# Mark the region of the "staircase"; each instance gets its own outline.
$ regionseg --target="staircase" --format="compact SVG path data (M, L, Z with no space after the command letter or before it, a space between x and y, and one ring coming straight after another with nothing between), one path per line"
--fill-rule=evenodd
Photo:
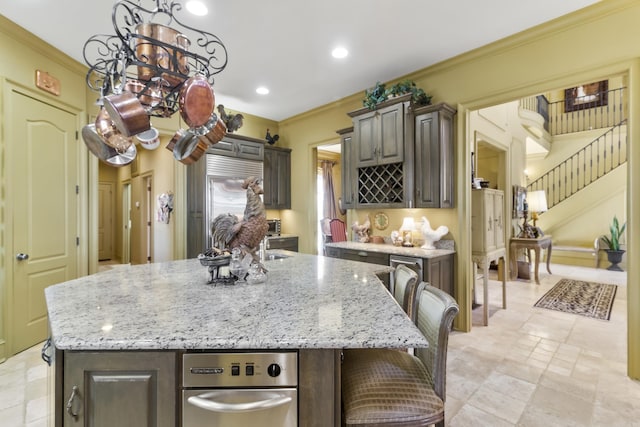
M527 191L544 190L547 198L548 211L541 215L537 225L547 234L553 235L554 247L575 248L575 250L553 252L553 262L590 266L594 265L593 252L582 248L593 248L594 239L608 232L608 226L615 214L620 218L625 216L628 136L627 138L627 120L623 114L623 88L610 91L599 99L609 100L607 105L591 106L571 111L566 110L566 100L546 105L544 97L536 97L534 102L530 102L545 119L544 129L549 131L553 138L549 155L545 162L553 165L527 185ZM564 144L573 146L575 151L560 156ZM578 142L578 138L588 137L586 145ZM564 160L552 162L553 157ZM596 134L594 129L601 129Z

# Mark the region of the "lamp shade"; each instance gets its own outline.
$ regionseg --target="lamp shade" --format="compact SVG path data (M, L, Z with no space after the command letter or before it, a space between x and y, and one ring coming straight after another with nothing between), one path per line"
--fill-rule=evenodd
M415 231L416 229L415 223L412 217L407 217L403 219L403 222L399 230L402 231Z
M542 212L546 212L548 210L545 191L543 190L539 190L533 191L527 193L526 199L528 204L529 211L538 213Z

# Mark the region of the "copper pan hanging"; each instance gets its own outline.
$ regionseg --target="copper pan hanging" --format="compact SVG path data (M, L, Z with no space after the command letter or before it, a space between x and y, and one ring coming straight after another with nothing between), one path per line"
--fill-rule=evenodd
M95 122L95 129L98 134L106 144L121 152L125 152L133 142L130 137L126 137L118 130L106 109L104 107L100 109Z
M131 91L123 91L123 92L106 96L103 98L104 104L104 108L106 109L118 130L124 135L129 137L150 129L150 120L146 110L138 98Z
M195 75L186 80L181 88L178 101L181 116L187 125L193 129L201 127L208 123L214 110L215 104L215 98L213 89L206 78L201 75Z
M213 145L221 141L226 134L226 126L222 120L214 113L213 113L209 121L205 126L209 131L203 136L208 140L209 144Z
M82 132L83 139L87 147L99 160L108 165L116 167L121 167L130 163L135 159L137 152L134 144L130 144L128 148L123 151L119 151L105 143L101 136L96 132L95 124L88 124L83 127Z
M192 131L181 129L179 129L171 140L167 146L167 149L172 150L174 158L184 164L188 165L197 162L205 153L209 144L207 139L203 136L196 135Z
M184 54L190 46L190 41L185 35L170 27L155 23L142 23L136 27L135 32L138 36L135 42L136 57L139 62L146 65L138 65L138 79L145 81L158 76L158 70L163 78L173 87L180 85L185 79L189 71L188 56Z

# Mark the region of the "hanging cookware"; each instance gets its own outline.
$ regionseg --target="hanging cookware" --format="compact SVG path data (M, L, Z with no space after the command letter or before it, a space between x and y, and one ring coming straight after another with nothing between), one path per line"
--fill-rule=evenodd
M148 150L154 150L159 147L160 142L159 133L157 129L152 126L149 130L136 135L136 138L139 140L142 147Z
M121 167L130 163L135 159L137 152L134 144L132 144L124 151L120 152L114 148L106 144L102 138L97 132L94 124L88 124L83 127L82 132L83 139L87 147L99 160L108 165L116 167Z
M130 92L137 96L139 100L148 112L149 111L161 103L164 97L164 93L167 89L156 83L156 81L146 84L138 80L132 79L127 79L125 86L125 90ZM156 80L161 78L152 78Z
M117 129L124 135L129 137L150 129L150 119L144 107L138 98L132 92L124 91L122 93L109 95L103 98L104 103L104 107L113 121Z
M131 138L125 136L118 130L106 109L103 106L98 114L95 123L95 130L105 143L120 152L125 152L133 142L132 142Z
M174 136L166 148L172 150L175 159L186 165L194 163L204 155L209 145L208 140L202 136L199 136L188 130L179 129Z
M190 41L185 35L170 27L154 23L144 23L138 25L135 31L138 36L135 41L136 58L138 62L138 79L145 81L158 76L158 70L167 70L160 75L173 87L184 82L189 72L188 56L184 54L190 46Z
M205 127L209 130L204 136L208 140L209 144L213 145L219 142L226 134L226 126L222 120L214 113L213 113L209 121Z
M201 75L195 75L186 80L181 88L178 101L181 115L187 125L193 129L203 126L209 121L214 110L215 104L215 98L213 89L205 77Z

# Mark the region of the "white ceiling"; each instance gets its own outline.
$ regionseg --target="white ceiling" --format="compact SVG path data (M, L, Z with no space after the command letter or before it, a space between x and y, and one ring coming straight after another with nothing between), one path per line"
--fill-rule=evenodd
M226 69L215 77L216 101L231 109L279 121L364 90L379 81L383 82L391 80L592 4L598 0L543 0L529 1L495 0L326 0L315 2L300 0L204 0L211 13L206 17L182 17L183 10L177 14L182 22L218 35L228 49L229 61ZM82 54L85 41L94 34L114 34L111 16L113 0L0 0L0 13L82 63ZM343 45L351 52L345 60L331 58L330 52L338 43ZM255 94L258 85L269 86L270 94L266 96ZM157 0L139 0L149 8L153 8Z

